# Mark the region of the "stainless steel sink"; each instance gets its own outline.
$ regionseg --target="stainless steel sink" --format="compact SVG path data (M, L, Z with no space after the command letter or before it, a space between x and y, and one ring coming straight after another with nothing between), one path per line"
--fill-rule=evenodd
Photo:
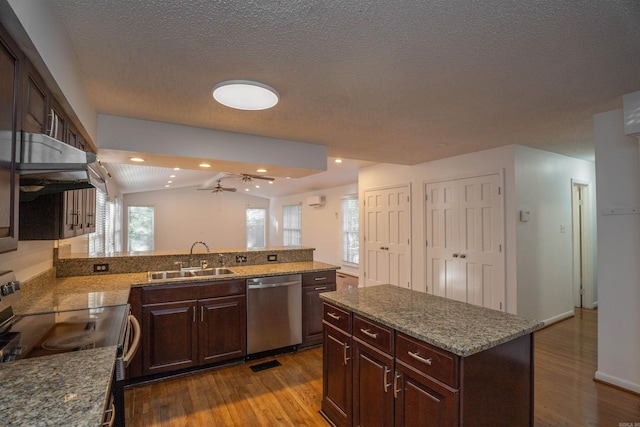
M204 269L190 269L176 270L162 271L148 272L148 281L154 281L200 277L227 275L235 274L235 271L225 268L208 268Z

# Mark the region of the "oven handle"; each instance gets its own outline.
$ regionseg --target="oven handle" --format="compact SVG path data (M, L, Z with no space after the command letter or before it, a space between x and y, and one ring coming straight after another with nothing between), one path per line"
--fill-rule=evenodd
M128 321L130 326L133 330L133 340L127 352L123 357L123 362L125 369L129 365L139 346L141 334L141 330L140 325L136 317L130 314L128 317Z

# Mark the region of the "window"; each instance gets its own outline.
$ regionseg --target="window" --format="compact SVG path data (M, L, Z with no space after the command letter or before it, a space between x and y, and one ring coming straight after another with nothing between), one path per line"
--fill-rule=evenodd
M287 205L283 206L283 246L301 246L301 207L300 203L295 205Z
M154 248L154 208L145 206L128 206L128 251L132 252L145 251L152 251Z
M348 197L342 199L343 251L343 263L350 265L358 265L359 261L359 209L357 197Z
M266 210L263 208L248 208L246 211L247 246L247 248L260 248L265 247L266 235Z
M99 256L107 254L111 254L122 251L122 202L120 197L116 197L113 201L109 200L106 194L97 189L96 198L96 232L89 234L89 256Z

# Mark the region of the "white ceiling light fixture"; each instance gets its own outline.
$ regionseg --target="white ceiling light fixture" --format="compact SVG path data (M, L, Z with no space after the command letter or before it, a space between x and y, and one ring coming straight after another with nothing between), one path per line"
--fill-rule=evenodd
M213 96L216 101L231 108L246 110L265 110L273 107L279 102L279 95L275 89L265 84L259 82L247 80L228 80L216 84L213 88Z

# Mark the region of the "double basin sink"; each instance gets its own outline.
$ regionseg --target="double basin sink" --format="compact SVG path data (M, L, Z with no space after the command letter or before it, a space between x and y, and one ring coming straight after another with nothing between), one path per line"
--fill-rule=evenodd
M177 279L201 277L219 276L236 274L235 272L227 268L199 268L195 269L186 269L178 270L160 271L148 272L147 281L161 281L172 279Z

